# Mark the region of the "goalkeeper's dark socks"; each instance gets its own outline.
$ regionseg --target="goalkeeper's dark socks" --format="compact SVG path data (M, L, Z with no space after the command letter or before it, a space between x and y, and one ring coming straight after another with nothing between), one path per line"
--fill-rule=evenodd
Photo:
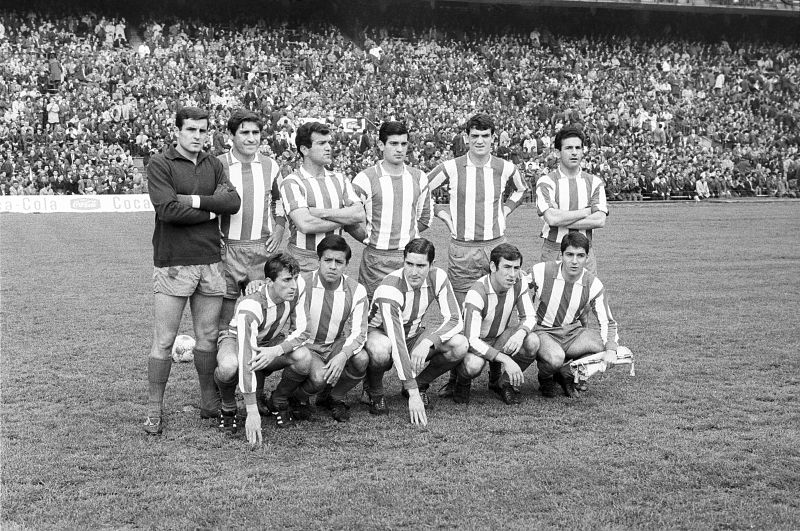
M446 358L444 354L436 354L431 358L427 367L417 376L416 380L420 389L424 385L426 389L431 382L446 372L457 367L461 362L461 360L451 361Z
M150 357L148 359L148 416L152 418L160 417L162 408L164 393L171 369L172 363L171 358L161 359Z
M200 389L201 398L200 411L209 412L215 412L219 409L220 403L220 399L214 377L214 373L217 365L216 355L217 355L216 349L212 351L201 350L194 348L194 363L197 371Z
M272 401L275 407L280 408L284 408L287 406L289 397L293 396L302 383L307 379L307 375L299 374L292 367L288 367L283 370L281 379L277 386L272 394Z

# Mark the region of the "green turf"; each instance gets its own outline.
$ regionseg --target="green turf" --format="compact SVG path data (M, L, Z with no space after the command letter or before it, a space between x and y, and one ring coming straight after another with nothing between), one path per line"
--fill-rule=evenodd
M2 528L394 528L606 528L795 529L800 527L800 369L797 310L800 296L800 202L727 204L615 205L606 227L596 237L600 276L607 286L622 340L636 354L636 378L620 367L590 380L590 391L579 400L543 399L536 392L535 369L527 371L523 404L509 409L485 389L485 374L476 382L469 407L438 401L425 430L409 425L404 401L393 394L388 417L375 419L361 405L353 405L351 423L337 424L324 415L284 432L267 425L264 448L250 453L243 439L222 437L198 418L195 370L190 363L174 366L166 397L168 430L162 438L146 437L141 429L146 399L146 359L152 327L151 248L152 214L97 215L1 215L0 222L2 341ZM540 224L532 207L523 207L510 219L508 237L522 249L528 263L538 254ZM430 234L444 263L446 238L439 223ZM386 375L392 392L400 390L393 372ZM357 248L350 272L354 274L361 255Z

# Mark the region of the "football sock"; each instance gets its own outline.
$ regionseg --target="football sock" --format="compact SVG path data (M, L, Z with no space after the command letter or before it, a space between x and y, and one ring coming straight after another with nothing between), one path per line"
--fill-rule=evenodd
M544 379L551 378L556 370L548 363L538 360L537 363L538 373L538 377L540 380Z
M214 376L214 380L217 386L221 398L222 408L228 411L237 409L237 405L235 396L235 392L237 380L236 375L228 381L224 381L219 378L218 371L215 371Z
M499 384L501 376L502 370L502 363L495 361L489 361L489 385L494 385Z
M335 400L344 401L346 394L358 384L365 377L365 373L358 374L351 368L346 366L341 375L338 381L331 391L331 397Z
M468 374L465 367L464 363L460 363L455 369L451 370L451 373L455 372L458 378L464 380L471 380L474 378Z
M211 412L216 412L220 406L220 399L214 377L214 373L217 365L217 354L216 349L207 351L194 348L194 363L197 371L200 389L201 399L200 407L202 411Z
M282 373L282 377L272 394L272 401L275 407L284 409L287 405L289 397L294 395L297 390L308 377L305 375L297 373L292 367L286 367Z
M435 354L430 360L428 366L415 378L420 389L427 389L431 382L449 370L453 369L461 363L461 360L451 361L446 358L443 354ZM455 373L454 369L451 373Z
M267 375L264 369L255 371L256 377L256 396L258 397L262 396L264 391L265 381Z
M171 370L172 362L171 358L161 359L150 357L148 359L148 416L153 417L160 417L161 413L165 389L169 376Z
M366 371L365 386L370 397L373 398L385 395L383 383L383 376L387 369L382 367L373 366L371 362Z

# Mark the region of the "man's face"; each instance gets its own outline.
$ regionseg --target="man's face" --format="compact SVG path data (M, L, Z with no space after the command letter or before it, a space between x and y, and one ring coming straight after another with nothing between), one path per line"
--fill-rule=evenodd
M267 285L270 295L274 302L278 303L293 300L296 294L297 288L297 276L292 274L286 269L285 269L278 274L275 280L267 279Z
M490 262L490 269L495 285L500 287L500 292L504 292L512 288L516 283L519 277L521 266L521 260L508 260L501 257L499 262L496 266L494 262Z
M411 287L415 289L421 287L429 272L431 265L428 261L427 256L423 254L412 253L408 253L404 260L404 274L407 281Z
M324 135L314 132L311 135L311 148L305 148L304 157L315 164L323 166L331 163L332 161L331 134Z
M581 162L583 157L583 144L580 138L576 137L570 137L563 140L561 144L560 157L561 164L566 168L570 170L575 170L580 169Z
M188 118L184 120L181 128L178 132L178 145L184 150L190 153L199 153L202 149L207 137L208 131L208 119L197 120Z
M250 157L255 155L261 143L261 132L257 124L253 122L246 121L241 123L232 139L234 147L238 152L246 156Z
M490 129L482 130L473 129L469 131L468 136L469 152L474 155L482 157L488 155L491 151L493 137Z
M575 278L575 277L579 276L586 264L588 257L587 252L581 247L568 246L562 254L562 266L564 275Z
M338 284L341 280L347 265L346 252L328 249L324 251L319 260L319 273L325 282Z
M404 162L408 151L408 134L403 134L401 135L389 135L385 143L378 141L379 148L383 151L383 156L385 161L392 164L400 164Z

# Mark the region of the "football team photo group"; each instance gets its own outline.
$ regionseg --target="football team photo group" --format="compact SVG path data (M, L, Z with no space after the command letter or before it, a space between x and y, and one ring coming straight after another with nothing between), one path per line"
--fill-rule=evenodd
M394 367L412 424L427 425L435 396L468 405L473 381L488 366L488 387L505 407L517 404L525 377L535 374L542 397L575 397L588 390L587 364L596 371L633 360L630 350L619 345L618 331L592 248L592 231L605 226L608 209L603 181L581 169L586 137L579 127L565 125L554 138L559 166L536 183L536 212L542 219L542 254L525 258L505 236L506 222L528 189L515 165L491 154L497 127L490 116L477 113L466 122L467 154L444 162L427 174L406 164L410 132L402 121L380 124L377 143L383 159L351 178L332 170L331 128L317 121L299 126L295 141L302 159L297 170L282 178L277 161L260 153L263 119L251 110L235 109L226 123L233 142L230 151L216 158L203 151L209 128L209 112L184 106L175 115L177 143L148 164L149 193L156 212L154 236L154 336L147 366L149 389L145 433L158 436L165 429L164 396L173 361L173 347L188 299L196 341L192 352L200 387L200 415L230 435L243 430L252 447L262 444L264 416L281 429L311 417L312 409L327 410L338 423L350 420L348 393L360 384L362 400L375 417L387 412L384 374ZM423 235L426 230L447 230L450 235L445 268L434 264L438 249ZM345 275L353 254L351 244L364 246L357 274ZM444 186L449 193L449 205L434 204L431 193ZM268 376L279 378L271 394L264 390ZM448 377L437 391L430 388L443 374Z

